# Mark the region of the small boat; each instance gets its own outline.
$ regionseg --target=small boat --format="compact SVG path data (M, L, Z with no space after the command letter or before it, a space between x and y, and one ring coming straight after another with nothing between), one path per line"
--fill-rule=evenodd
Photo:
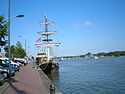
M60 61L64 60L64 58L60 58Z
M95 55L94 59L98 59L97 55L96 57Z

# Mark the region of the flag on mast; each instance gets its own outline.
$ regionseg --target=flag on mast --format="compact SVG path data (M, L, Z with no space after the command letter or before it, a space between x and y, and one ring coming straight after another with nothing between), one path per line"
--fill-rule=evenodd
M35 41L37 42L41 42L41 38L39 38Z

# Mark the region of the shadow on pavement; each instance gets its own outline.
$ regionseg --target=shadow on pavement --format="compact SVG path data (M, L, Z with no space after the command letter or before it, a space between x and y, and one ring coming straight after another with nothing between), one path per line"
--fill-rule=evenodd
M11 84L11 89L12 87L15 92L16 90L16 94L28 94L28 93L22 90L19 90ZM11 91L10 94L12 94Z

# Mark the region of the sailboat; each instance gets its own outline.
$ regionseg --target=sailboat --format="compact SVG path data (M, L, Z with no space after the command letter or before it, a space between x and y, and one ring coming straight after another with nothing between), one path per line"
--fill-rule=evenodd
M42 48L42 52L38 52L37 56L36 57L36 62L38 66L42 69L44 73L49 74L53 73L58 72L59 68L59 63L54 60L54 56L51 55L50 52L52 48L50 47L54 46L58 46L62 43L51 43L52 39L49 38L50 35L58 33L55 31L49 31L48 28L49 25L53 25L55 23L53 22L48 22L48 20L47 16L44 16L45 20L44 22L40 22L41 25L45 25L45 31L41 32L36 32L39 34L43 36L44 36L45 39L42 40L43 43L41 44L35 44L35 45L38 49L41 48Z

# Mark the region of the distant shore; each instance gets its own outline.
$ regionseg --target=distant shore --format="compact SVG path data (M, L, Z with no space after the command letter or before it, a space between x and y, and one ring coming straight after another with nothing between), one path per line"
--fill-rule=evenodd
M57 57L54 59L61 59L59 60L68 59L74 59L87 58L91 58L98 57L103 58L110 57L114 57L125 56L125 51L116 51L112 52L108 52L108 53L103 52L95 54L92 54L89 52L83 55L73 56L69 56Z

